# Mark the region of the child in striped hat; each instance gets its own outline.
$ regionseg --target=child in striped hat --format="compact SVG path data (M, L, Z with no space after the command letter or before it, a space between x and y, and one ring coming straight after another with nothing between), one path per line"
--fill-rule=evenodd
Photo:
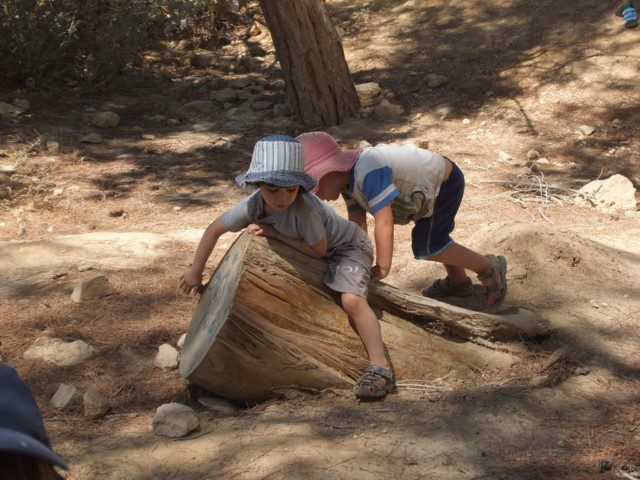
M395 382L386 356L379 323L367 300L368 287L373 259L372 244L366 233L350 221L340 216L310 191L315 185L315 180L304 172L303 148L295 138L282 135L273 135L260 140L255 145L249 170L235 179L242 188L250 184L258 187L255 192L217 218L206 230L197 249L192 264L180 278L180 289L187 294L200 289L205 265L219 237L227 231L237 232L245 228L252 233L276 239L312 257L325 259L329 267L323 280L328 287L341 294L342 305L347 314L353 319L368 354L370 364L353 390L358 397L383 397L395 389Z

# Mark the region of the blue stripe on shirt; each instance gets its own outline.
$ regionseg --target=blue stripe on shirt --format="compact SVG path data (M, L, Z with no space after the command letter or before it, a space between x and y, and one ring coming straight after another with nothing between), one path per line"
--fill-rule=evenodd
M368 172L364 178L362 191L368 203L371 213L375 213L389 204L400 194L395 187L393 180L393 172L390 167L386 166Z

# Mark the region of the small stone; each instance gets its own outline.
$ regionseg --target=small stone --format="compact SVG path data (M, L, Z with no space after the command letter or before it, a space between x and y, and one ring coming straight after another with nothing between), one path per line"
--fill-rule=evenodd
M243 89L247 87L253 83L253 78L249 77L244 76L246 77L242 77L236 78L234 79L229 82L229 86L235 89Z
M186 333L185 333L181 335L177 342L177 347L180 349L182 349L184 345L186 338Z
M443 104L436 106L435 111L440 117L441 120L444 120L450 116L453 110L451 106L447 104Z
M97 112L97 109L94 107L87 107L86 106L85 111L89 113L93 113Z
M99 134L93 133L92 134L84 135L86 136L82 137L80 141L83 143L98 144L102 143L102 138Z
M20 225L17 231L18 236L22 236L25 235L26 231L26 226L24 225Z
M198 403L222 417L233 416L237 415L239 409L228 401L220 398L204 397L198 398Z
M146 119L147 120L153 123L162 123L166 121L167 117L164 115L156 114L158 115L153 115L145 117Z
M146 140L154 140L156 139L155 135L151 134L142 134L142 138Z
M46 337L39 337L28 350L24 352L23 357L26 359L39 359L63 367L79 364L96 353L96 349L85 342L81 340L66 342L58 338L44 336Z
M470 119L466 118L465 117L462 121L462 124L467 125L469 125L471 123Z
M118 114L114 112L106 111L104 112L99 112L95 114L92 120L92 124L97 127L102 128L112 128L117 126L120 122L120 118Z
M60 146L59 147L59 142L55 141L47 141L46 144L46 151L49 153L58 153Z
M110 409L109 403L106 397L98 390L92 387L88 389L84 396L84 415L90 419L97 419L103 417Z
M75 386L66 384L60 384L59 387L51 399L51 404L58 409L63 409L81 405L83 402L83 395L79 392Z
M262 29L261 25L257 22L254 22L249 28L247 33L248 37L254 37L259 35L262 33Z
M537 164L547 165L551 163L547 158L543 157L542 158L538 158L535 162Z
M437 88L441 86L445 85L448 83L448 79L446 76L435 74L428 74L426 77L427 80L427 84L429 88Z
M224 88L224 89L211 92L210 97L211 98L220 103L232 102L238 99L238 92L231 88Z
M15 173L16 171L16 166L14 165L8 164L10 165L1 165L0 168L0 173L4 173L9 175Z
M345 36L345 31L342 27L338 26L336 26L336 31L339 37L342 38Z
M185 115L189 116L193 116L202 115L210 112L213 107L213 103L210 101L194 101L188 103L183 106L182 110Z
M159 347L158 352L155 358L154 365L164 370L170 370L174 369L178 367L179 359L179 353L174 347L169 344L165 343Z
M285 80L281 79L277 79L271 83L271 89L276 90L283 90L286 88L286 84Z
M581 376L587 375L590 373L590 369L589 369L585 367L577 367L574 373Z
M580 132L584 135L587 136L591 135L595 132L596 128L593 126L587 125L583 125L579 127Z
M541 153L534 149L531 149L527 151L526 155L528 160L535 160L541 157Z
M72 293L71 298L74 302L78 303L84 301L98 299L114 293L107 277L103 275L99 275L79 281Z
M88 263L80 263L77 268L79 272L82 272L91 270L95 267L92 264Z
M158 407L152 422L154 435L165 436L172 438L178 438L186 435L199 427L198 417L192 409L184 405L173 402Z
M181 124L182 123L178 120L173 118L170 118L166 120L166 123L171 126L177 126Z
M286 103L282 104L278 104L274 105L273 110L274 116L277 117L287 117L292 115L292 111L290 105Z
M511 162L513 159L513 157L509 154L503 151L498 151L498 162L500 163L504 163Z
M55 279L59 279L64 277L67 276L68 272L63 270L61 270L53 273L52 278Z
M557 445L559 447L564 448L566 445L565 441L561 440L558 440Z
M29 110L30 108L30 104L29 100L25 99L18 99L20 98L13 100L13 104L18 107L24 110Z
M358 95L360 102L361 106L365 107L372 106L377 103L377 99L380 95L381 89L378 83L373 82L366 83L355 85L356 91Z
M268 101L256 101L252 106L253 109L259 111L266 110L272 107L272 102Z
M215 59L215 54L194 54L190 59L190 63L193 67L198 68L206 68L212 65Z
M380 102L375 108L374 113L378 119L383 120L390 118L396 118L400 116L404 113L404 109L400 106L392 103L385 99Z
M0 116L4 116L9 117L17 116L23 114L25 110L17 106L9 104L10 103L0 102Z
M598 303L594 300L590 300L590 303L591 307L596 308L594 309L599 309L599 307Z
M125 214L124 210L120 209L115 209L117 210L111 210L108 212L108 216L114 218L124 217L126 215Z
M130 131L142 133L145 129L143 127L139 126L133 126Z

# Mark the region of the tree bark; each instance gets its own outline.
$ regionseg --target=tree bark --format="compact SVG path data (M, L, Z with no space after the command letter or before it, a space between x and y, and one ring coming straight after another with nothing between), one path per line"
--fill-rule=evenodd
M196 384L219 395L238 401L251 403L266 399L274 389L290 386L319 389L334 387L349 387L359 378L367 364L365 351L347 316L336 302L336 296L321 283L327 263L306 256L279 242L245 234L236 240L219 264L200 299L188 331L180 362L180 375ZM503 368L515 361L511 354L493 350L475 344L449 340L386 312L380 320L384 339L396 376L401 379L432 379L455 371L457 377L468 377L485 368ZM396 305L395 298L384 300L389 304ZM384 289L374 294L384 297ZM415 307L411 315L417 315Z
M278 59L281 65L286 85L288 96L295 118L307 126L326 126L340 124L346 118L355 114L359 108L359 100L345 58L341 42L329 16L325 2L321 0L260 0L266 22L271 34Z

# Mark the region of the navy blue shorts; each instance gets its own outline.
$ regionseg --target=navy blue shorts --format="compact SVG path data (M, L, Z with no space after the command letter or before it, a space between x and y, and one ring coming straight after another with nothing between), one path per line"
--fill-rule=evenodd
M463 197L465 184L464 174L456 164L451 162L453 168L447 181L442 183L436 199L433 213L431 217L424 218L417 221L412 231L412 248L415 258L421 260L426 260L440 253L450 246L453 241L449 234L455 229L455 218Z

